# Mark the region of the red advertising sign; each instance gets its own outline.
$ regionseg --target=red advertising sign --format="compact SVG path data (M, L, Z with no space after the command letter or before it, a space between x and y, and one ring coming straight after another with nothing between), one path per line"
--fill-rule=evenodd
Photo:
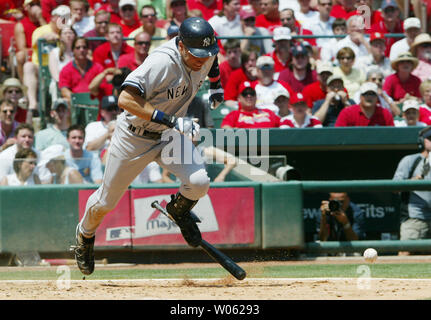
M133 189L128 191L114 210L105 217L96 234L96 245L128 245L131 240L133 246L142 246L186 244L178 227L156 209L151 207L151 203L156 200L164 207L170 200L170 196L175 190L167 188L165 189ZM211 188L207 195L200 199L192 211L202 220L198 225L205 239L214 244L250 244L254 243L255 224L254 226L255 217L254 188L250 187L243 187L239 188ZM127 217L125 203L129 197L129 217ZM80 204L80 213L85 208L85 204ZM88 195L80 195L80 203ZM115 214L121 217L114 218ZM130 224L125 224L128 220Z

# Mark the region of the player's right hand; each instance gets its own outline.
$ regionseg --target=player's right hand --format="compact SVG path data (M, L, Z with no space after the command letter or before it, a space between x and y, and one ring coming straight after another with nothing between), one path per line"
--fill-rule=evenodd
M194 121L190 118L186 117L181 117L176 119L175 128L176 129L181 133L193 139L198 137L200 129L200 125Z

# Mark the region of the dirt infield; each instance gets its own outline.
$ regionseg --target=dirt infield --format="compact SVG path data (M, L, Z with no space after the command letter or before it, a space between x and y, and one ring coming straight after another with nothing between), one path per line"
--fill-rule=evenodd
M268 263L246 263L242 264L249 276L243 281L239 281L229 276L222 279L155 279L147 280L143 279L131 280L72 280L68 283L62 280L8 280L0 281L0 300L10 299L77 300L125 300L156 300L160 299L189 300L315 300L329 299L368 300L431 299L431 279L414 279L340 278L298 278L294 279L278 278L259 278L259 273L263 265L268 265ZM174 268L192 266L196 268L197 264L175 264ZM139 265L132 268L156 268L161 267L156 265L143 266ZM302 264L310 262L282 262L281 264ZM315 261L312 263L331 263L328 261ZM202 264L201 267L214 266L214 264ZM274 265L279 264L274 262L269 264ZM332 263L341 263L336 260ZM170 266L163 265L164 269Z

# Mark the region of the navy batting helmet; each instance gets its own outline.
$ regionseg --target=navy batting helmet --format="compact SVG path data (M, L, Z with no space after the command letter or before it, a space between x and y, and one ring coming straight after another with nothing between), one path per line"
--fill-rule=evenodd
M199 58L203 58L213 56L215 56L219 51L213 28L211 26L207 21L202 18L198 17L192 17L183 21L183 22L180 26L178 35L180 39L192 55Z

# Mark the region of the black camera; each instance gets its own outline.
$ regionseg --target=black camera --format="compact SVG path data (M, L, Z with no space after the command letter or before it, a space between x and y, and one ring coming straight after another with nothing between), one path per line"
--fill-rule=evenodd
M330 200L328 205L330 212L339 211L342 205L342 203L340 201L336 200Z

